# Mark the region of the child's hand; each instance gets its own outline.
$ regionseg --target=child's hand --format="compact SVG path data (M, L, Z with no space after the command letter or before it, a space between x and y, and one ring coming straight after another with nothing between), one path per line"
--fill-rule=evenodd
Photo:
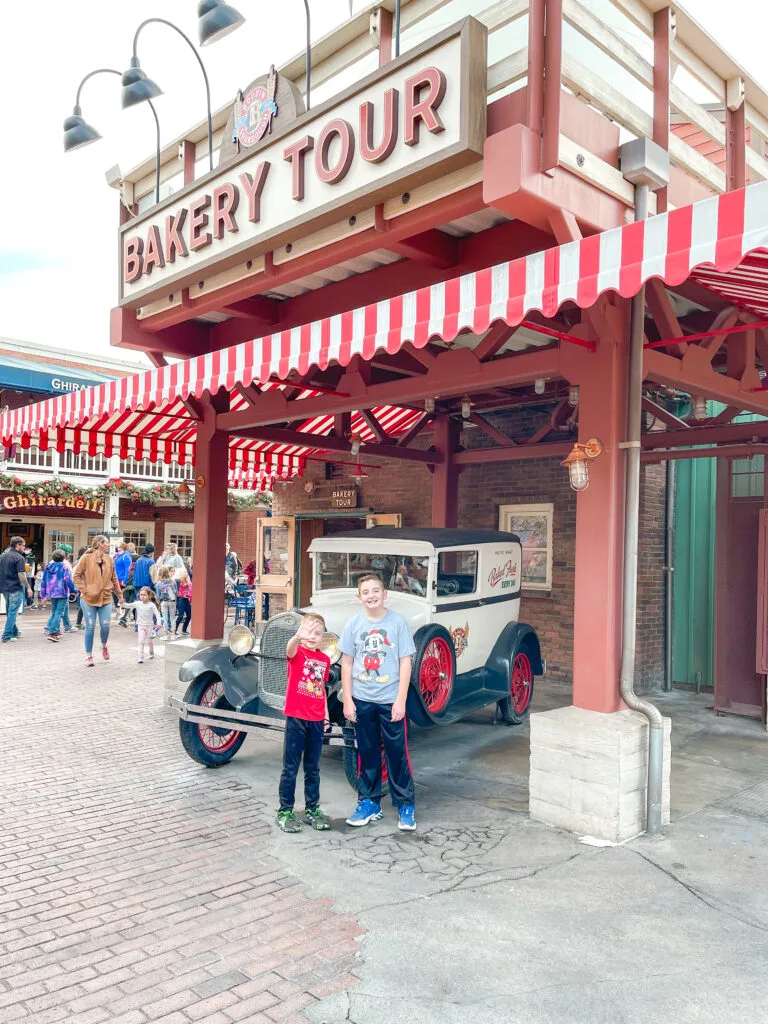
M345 718L353 722L356 722L356 707L353 700L345 701L344 700L343 707Z
M403 720L405 716L405 700L400 700L399 698L392 704L391 721L395 722Z

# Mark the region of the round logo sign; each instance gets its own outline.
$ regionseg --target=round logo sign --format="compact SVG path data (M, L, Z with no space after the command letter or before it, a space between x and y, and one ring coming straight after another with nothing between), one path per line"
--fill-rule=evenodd
M245 147L250 147L257 143L264 135L270 125L272 117L277 114L277 107L274 98L270 96L265 86L258 86L251 89L236 105L232 141L236 142Z

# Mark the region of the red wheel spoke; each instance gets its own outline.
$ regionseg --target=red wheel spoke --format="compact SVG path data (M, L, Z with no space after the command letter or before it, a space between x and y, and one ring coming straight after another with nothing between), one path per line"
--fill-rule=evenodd
M451 655L446 640L441 637L436 637L428 643L423 655L419 671L419 688L427 710L435 714L444 708L449 699L453 681L453 673Z
M209 725L199 725L198 730L200 740L204 747L211 752L220 752L228 750L238 739L240 733L235 730L225 732ZM225 701L223 684L219 679L211 683L204 691L200 701L200 707L213 708Z

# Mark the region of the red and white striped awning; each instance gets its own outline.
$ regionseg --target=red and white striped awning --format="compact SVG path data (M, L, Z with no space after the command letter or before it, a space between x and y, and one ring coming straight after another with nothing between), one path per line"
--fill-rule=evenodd
M689 277L730 302L764 317L768 312L768 180L635 223L226 349L5 413L0 418L0 443L38 446L188 463L193 461L196 423L182 403L227 388L233 411L246 405L235 385L277 386L269 379L336 363L346 367L355 354L370 360L377 351L393 354L407 343L423 348L431 339L449 344L463 331L481 335L497 320L515 327L533 310L551 318L565 301L587 308L609 289L629 298L651 276L675 286ZM231 449L231 468L264 473L322 449L321 437L331 429L331 416L301 425L312 441L304 448L234 438ZM407 430L419 413L389 406L374 412L392 435ZM366 440L374 439L364 421L356 414L352 428ZM307 390L298 395L296 409L315 392Z

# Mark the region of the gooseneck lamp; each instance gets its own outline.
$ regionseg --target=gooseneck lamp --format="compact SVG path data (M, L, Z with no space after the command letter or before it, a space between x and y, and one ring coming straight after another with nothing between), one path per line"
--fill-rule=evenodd
M134 36L132 56L129 69L122 74L122 108L126 109L154 98L162 94L162 90L152 79L148 78L141 68L137 53L138 38L146 26L155 23L162 24L172 29L183 38L193 52L202 72L205 84L206 96L209 163L210 170L213 170L212 116L209 79L204 65L192 42L186 34L173 23L163 18L148 18L138 26Z
M244 17L237 11L222 0L201 0L197 8L199 41L200 47L216 42L236 29L245 21Z
M86 82L94 76L102 74L111 74L121 77L121 73L115 69L107 68L99 68L88 73L79 84L76 96L76 101L72 115L64 121L64 152L71 152L97 141L101 138L99 132L85 121L82 115L80 104L81 92ZM155 191L155 201L159 203L160 195L160 126L156 110L151 100L152 96L146 96L155 121L156 129Z

